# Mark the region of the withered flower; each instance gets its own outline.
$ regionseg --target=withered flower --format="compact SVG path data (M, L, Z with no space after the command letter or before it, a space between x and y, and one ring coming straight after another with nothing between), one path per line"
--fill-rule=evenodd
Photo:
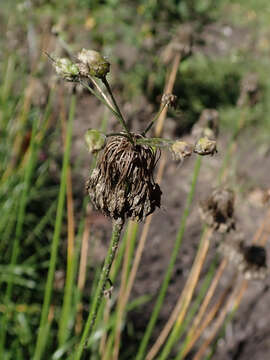
M261 246L257 245L246 245L244 242L242 237L237 235L238 236L227 239L220 244L219 249L223 256L227 257L230 262L233 263L246 279L262 279L266 277L267 273L267 256L265 248Z
M96 167L93 171L87 183L87 189L90 196L96 207L106 215L113 219L124 219L130 217L131 219L139 221L144 220L146 216L154 212L156 207L160 207L161 191L159 185L153 181L153 173L156 163L156 154L150 146L143 144L136 144L136 140L143 137L140 135L132 134L134 145L127 137L125 133L116 136L112 136L101 153Z
M228 232L232 229L235 229L234 208L234 194L232 190L228 189L218 188L212 192L209 198L201 202L199 209L201 218L205 223L216 231L223 233Z
M193 151L198 154L201 155L214 155L216 152L217 154L216 142L215 140L211 140L206 137L206 136L201 138L195 143L194 149Z
M96 77L101 78L105 78L107 74L110 70L110 64L99 52L92 50L82 49L78 55L78 60L80 61L79 65L80 67L80 71L82 75L86 76L89 74Z

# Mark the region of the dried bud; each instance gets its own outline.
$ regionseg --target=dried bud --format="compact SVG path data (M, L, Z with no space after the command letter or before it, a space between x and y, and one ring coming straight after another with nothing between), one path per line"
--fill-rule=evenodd
M163 94L161 102L163 103L161 104L164 104L168 106L170 106L174 108L176 108L177 96L172 94Z
M193 150L193 146L192 145L180 140L178 140L174 142L170 148L170 149L172 152L175 159L175 160L179 160L182 162L185 158L190 156L191 155Z
M77 81L78 76L79 74L79 70L76 64L72 63L72 61L66 58L61 58L53 59L52 57L52 63L55 69L57 74L64 78L65 80L70 81Z
M213 191L213 192L209 198L201 202L199 208L201 219L209 226L215 230L222 233L228 232L232 229L235 229L234 210L234 194L232 190L228 189L224 189L220 188Z
M267 256L265 248L261 246L255 245L245 245L241 237L237 236L226 240L220 244L219 250L229 261L233 263L244 276L247 279L262 279L266 277L267 273Z
M153 181L153 173L156 163L156 154L149 145L138 144L134 145L126 136L113 136L107 144L101 154L96 167L93 171L87 183L87 189L90 196L96 207L106 215L114 219L124 219L129 217L135 220L140 221L153 212L155 208L160 206L161 191L158 184ZM143 137L133 134L135 144L137 139Z
M205 109L201 114L200 118L199 119L195 124L193 127L191 132L192 136L196 139L203 137L207 137L214 140L218 137L219 129L219 114L217 110L213 109Z
M95 153L96 152L100 151L101 149L105 147L106 141L106 137L103 133L98 130L93 129L89 129L85 134L85 139L89 152Z
M195 143L194 149L193 151L198 154L201 155L214 155L216 152L217 154L216 141L214 140L210 140L209 138L205 137L201 138Z
M78 55L78 60L82 63L81 68L82 73L83 72L84 76L91 75L100 78L105 78L107 74L110 70L110 64L99 52L92 50L90 50L82 49L80 53Z

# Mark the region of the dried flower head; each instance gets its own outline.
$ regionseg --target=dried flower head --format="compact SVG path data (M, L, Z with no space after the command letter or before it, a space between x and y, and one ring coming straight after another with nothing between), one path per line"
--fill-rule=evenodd
M81 74L84 76L87 76L87 74L100 78L105 78L107 74L110 70L110 64L99 52L92 50L82 49L78 55L78 60L81 62L80 67Z
M207 137L206 136L201 138L195 143L194 149L193 151L198 154L201 155L213 155L216 153L217 153L216 141L215 140L211 140Z
M66 58L52 58L52 57L48 55L52 61L52 63L56 71L56 73L68 81L77 81L79 74L79 69L77 65L75 64L70 60Z
M240 95L238 100L237 103L238 106L248 105L253 106L258 102L260 95L260 90L259 86L258 75L255 73L248 73L242 80L240 86Z
M205 223L216 231L223 233L230 231L231 229L235 229L234 210L234 195L233 191L229 189L220 188L214 190L208 199L201 202L199 207L200 215L202 219Z
M266 277L267 273L267 256L265 248L261 246L257 245L246 245L243 240L242 236L237 235L222 242L219 247L219 250L223 256L227 257L230 262L233 263L244 276L247 279L262 279Z
M90 196L96 207L106 215L114 219L124 219L128 217L138 221L144 220L146 216L152 213L156 207L160 207L161 191L159 185L154 182L153 173L156 163L156 155L150 146L141 144L136 144L136 140L142 136L133 134L134 144L124 135L113 136L108 142L100 155L97 166L93 171L87 183L87 189Z
M199 119L194 125L192 129L192 135L195 139L203 137L207 137L214 140L218 137L219 129L219 114L217 110L213 109L205 109L201 114Z
M176 108L177 98L177 96L172 94L166 93L167 94L163 94L161 101L161 103L171 107Z
M179 160L182 162L183 160L191 155L193 151L193 145L192 145L180 140L176 140L171 146L170 149L175 159L175 160Z

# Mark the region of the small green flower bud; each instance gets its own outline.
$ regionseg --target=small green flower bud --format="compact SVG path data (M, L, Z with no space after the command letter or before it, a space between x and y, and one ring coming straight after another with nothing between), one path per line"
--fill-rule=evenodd
M204 138L200 138L196 143L194 147L194 152L200 155L214 155L217 151L216 146L216 142L215 140L211 140L206 137L202 137Z
M78 54L78 58L80 62L88 67L89 75L91 75L100 78L104 78L110 70L110 64L99 52L92 50L90 50L82 49L80 53Z
M53 61L52 63L55 69L57 74L64 78L65 80L70 81L76 81L79 74L79 70L76 64L72 63L72 61L66 58L56 58L58 59L53 59Z
M85 139L89 152L95 153L104 148L104 147L106 143L106 136L98 130L93 129L89 129L85 134Z
M178 140L174 142L170 148L171 152L172 150L173 155L176 160L180 160L182 162L185 158L190 156L191 155L193 150L193 146L192 145L180 140Z

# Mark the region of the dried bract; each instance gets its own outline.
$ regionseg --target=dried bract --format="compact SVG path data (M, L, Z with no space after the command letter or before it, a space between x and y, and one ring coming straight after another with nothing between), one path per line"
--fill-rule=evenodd
M78 59L81 63L80 68L81 74L84 76L91 75L100 78L105 78L107 74L110 70L110 64L99 52L92 50L82 49L78 55Z
M109 142L107 143L98 160L97 166L93 171L87 183L87 189L90 196L96 207L106 215L114 219L124 219L129 217L134 220L140 221L145 219L146 216L150 214L158 207L160 207L161 191L159 185L154 182L153 173L156 163L156 155L149 145L136 144L136 140L142 136L133 134L134 145L123 133L123 136L113 136Z
M211 140L207 137L206 136L204 137L199 139L195 144L194 149L193 151L198 154L201 155L213 155L218 152L217 151L216 141L215 140Z
M232 190L220 188L213 191L209 198L201 202L199 209L201 218L205 223L216 231L223 233L229 232L231 229L235 229L234 208L234 194Z
M183 160L191 155L193 151L193 145L192 145L180 140L176 140L171 146L170 149L175 159L175 160L179 160L182 162Z

